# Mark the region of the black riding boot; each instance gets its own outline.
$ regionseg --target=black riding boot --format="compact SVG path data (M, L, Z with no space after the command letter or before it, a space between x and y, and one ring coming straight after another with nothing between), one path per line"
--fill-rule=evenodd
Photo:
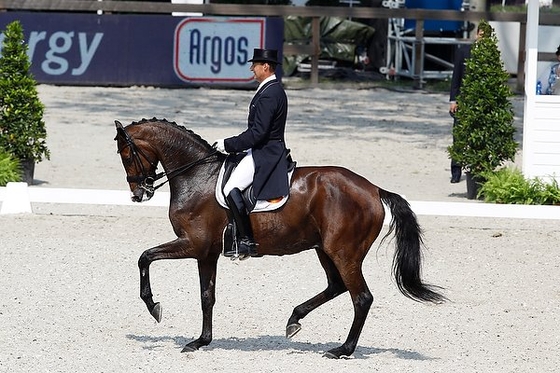
M241 192L238 188L234 188L226 198L227 205L229 207L236 224L238 233L238 240L237 244L238 248L238 252L240 259L245 259L251 256L257 256L257 245L254 240L250 221Z

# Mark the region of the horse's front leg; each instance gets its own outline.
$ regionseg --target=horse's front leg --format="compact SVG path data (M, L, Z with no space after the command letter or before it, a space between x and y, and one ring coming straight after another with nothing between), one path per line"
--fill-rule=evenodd
M198 260L198 262L201 296L201 304L203 317L202 332L199 338L189 343L183 348L182 352L189 352L197 350L201 347L209 344L212 339L212 331L213 309L215 302L215 287L218 256L212 256L204 260Z
M149 267L152 262L163 259L178 259L190 257L194 257L193 252L189 249L190 245L187 239L183 238L179 238L172 241L144 251L139 258L138 263L140 274L140 297L145 303L151 315L160 323L162 316L162 309L160 304L153 301L153 296L150 283Z

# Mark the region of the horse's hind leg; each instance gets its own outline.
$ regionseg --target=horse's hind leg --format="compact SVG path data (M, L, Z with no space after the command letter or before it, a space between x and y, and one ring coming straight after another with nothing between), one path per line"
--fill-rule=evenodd
M342 346L327 351L323 356L337 359L343 356L349 356L353 353L355 349L370 308L373 301L373 296L368 288L362 273L361 267L361 263L355 263L352 265L346 264L342 267L338 268L345 268L339 272L347 288L350 293L354 308L354 317L352 325L347 338Z
M333 299L346 291L346 288L338 271L338 270L330 258L321 250L317 250L317 252L320 262L326 273L327 279L327 288L322 292L305 302L294 308L293 312L288 321L286 329L286 337L291 338L301 330L301 324L298 322L312 311L327 302Z

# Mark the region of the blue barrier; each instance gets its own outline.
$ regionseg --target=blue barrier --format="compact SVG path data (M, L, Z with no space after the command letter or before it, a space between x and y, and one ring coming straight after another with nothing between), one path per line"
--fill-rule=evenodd
M463 0L406 0L405 3L406 8L415 9L415 8L422 9L456 10L461 10ZM441 32L450 31L455 32L461 29L463 25L461 21L424 20L424 32ZM407 19L405 22L405 29L414 29L417 21Z

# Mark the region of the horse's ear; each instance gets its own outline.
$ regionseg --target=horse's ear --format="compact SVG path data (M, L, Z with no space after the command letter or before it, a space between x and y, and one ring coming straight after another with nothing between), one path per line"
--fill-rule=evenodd
M115 138L113 139L116 141L118 139L119 135L124 136L126 137L126 133L122 124L122 123L117 120L114 120L117 132L117 134Z

